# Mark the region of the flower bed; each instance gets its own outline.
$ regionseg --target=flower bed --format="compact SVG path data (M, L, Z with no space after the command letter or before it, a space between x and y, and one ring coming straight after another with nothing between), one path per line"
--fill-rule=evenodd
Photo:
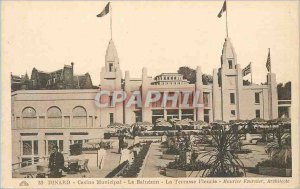
M142 145L142 148L140 152L134 160L132 164L125 169L119 176L123 177L124 178L128 178L137 177L137 176L141 169L141 167L150 147L151 143L152 142L147 142L147 143Z
M105 178L113 178L119 175L129 164L128 160L126 161L125 161L117 166L117 167L108 174Z
M176 158L176 155L177 157L180 153L180 150L174 147L170 148L163 150L162 159L173 160L177 159Z
M292 165L291 161L287 161L287 163L279 162L270 160L266 160L262 162L259 162L256 166L258 173L263 175L278 176L287 177L291 177L292 175Z
M279 168L273 167L266 167L258 166L258 173L262 175L276 176L287 177L291 177L292 175L292 169Z

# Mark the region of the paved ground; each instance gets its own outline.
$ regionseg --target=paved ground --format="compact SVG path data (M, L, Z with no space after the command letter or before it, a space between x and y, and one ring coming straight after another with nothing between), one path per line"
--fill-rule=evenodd
M103 169L98 169L97 166L97 155L95 154L86 154L85 156L89 159L89 163L88 166L90 170L90 173L86 172L71 174L63 173L63 177L68 178L80 178L84 177L91 178L103 178L110 172L119 165L120 158L120 154L117 153L118 149L118 143L114 141L113 145L113 149L107 150L107 154L104 162L104 166ZM19 172L14 172L13 174L13 178L23 178L27 175L22 174L22 172L33 171L37 170L36 169L36 165L32 165L34 166L29 166L25 168L22 169L24 170L19 170ZM133 144L133 140L126 140L129 144L130 147Z
M148 153L149 153L148 157L145 160L145 166L140 177L146 178L161 177L167 177L159 173L160 167L165 167L171 160L169 160L161 159L162 151L161 153L160 144L158 143L153 143L150 148ZM267 158L267 154L264 152L264 148L263 146L251 145L247 145L249 146L244 146L244 148L252 149L252 153L240 155L240 158L243 162L246 168L254 168L257 163ZM254 173L246 172L246 176L249 177L262 177L265 175L259 175ZM200 160L205 161L205 158Z
M152 143L149 150L147 159L144 160L146 161L145 166L143 172L144 173L139 176L142 177L147 178L156 177L165 177L165 176L160 174L159 171L160 167L164 167L172 160L168 160L162 159L161 158L162 153L160 147L160 143Z

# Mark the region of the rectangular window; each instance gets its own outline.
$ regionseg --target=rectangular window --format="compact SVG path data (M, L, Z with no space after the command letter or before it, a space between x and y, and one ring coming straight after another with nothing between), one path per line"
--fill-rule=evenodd
M109 113L110 123L110 124L114 123L114 114L113 113Z
M204 109L204 121L208 123L210 122L209 119L210 119L209 114L209 112L210 114L209 109Z
M260 118L260 110L256 110L256 118Z
M142 112L140 111L136 111L135 114L135 121L138 122L142 122Z
M49 140L47 141L48 143L48 154L50 155L53 151L54 146L58 146L59 151L62 152L63 152L63 140Z
M236 114L235 110L231 110L231 116L235 116Z
M171 109L167 110L167 121L171 120L172 119L177 118L178 120L179 116L179 112L178 109Z
M255 93L255 103L258 103L256 104L260 103L260 93Z
M235 93L230 93L230 102L231 104L235 104Z
M182 109L181 112L182 112L181 115L181 120L185 119L189 119L194 120L194 110L192 109Z
M113 64L111 63L109 63L109 72L112 72L113 70Z
M230 69L234 68L233 67L233 65L232 60L228 60L229 68Z
M164 110L152 110L152 124L156 125L154 124L156 124L156 120L160 118L164 119Z
M22 142L23 144L23 155L32 155L32 151L33 147L32 141L24 141Z
M205 107L208 107L209 105L209 93L204 92L203 95L203 102Z
M113 107L113 96L109 96L109 106L112 107Z

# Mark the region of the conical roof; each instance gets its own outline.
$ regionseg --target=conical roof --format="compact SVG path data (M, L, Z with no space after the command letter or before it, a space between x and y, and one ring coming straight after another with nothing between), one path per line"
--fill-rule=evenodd
M235 58L236 56L234 48L230 40L230 38L225 38L225 41L223 45L222 55L226 57L227 58Z
M106 52L106 54L105 58L106 62L112 62L119 63L119 60L116 48L112 39L109 42Z

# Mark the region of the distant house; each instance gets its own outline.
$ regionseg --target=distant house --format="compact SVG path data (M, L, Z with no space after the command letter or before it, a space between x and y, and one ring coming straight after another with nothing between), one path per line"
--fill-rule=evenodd
M71 63L71 65L64 65L63 69L61 69L51 72L46 72L38 70L35 68L33 68L30 80L27 73L23 76L17 76L11 74L11 91L22 90L44 90L73 89L92 89L98 87L93 86L91 78L88 73L81 75L74 75L74 63Z

